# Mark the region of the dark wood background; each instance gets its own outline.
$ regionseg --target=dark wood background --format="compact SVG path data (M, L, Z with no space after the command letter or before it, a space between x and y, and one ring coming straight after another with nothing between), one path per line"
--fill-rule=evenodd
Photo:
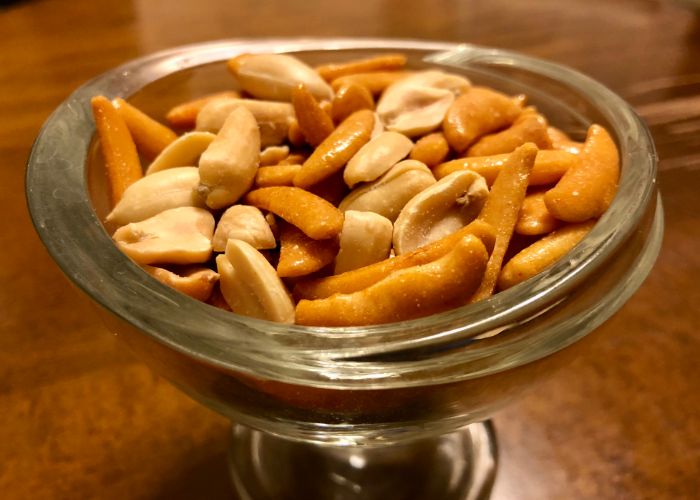
M353 0L291 0L275 2L256 0L102 0L36 0L0 8L0 350L0 498L97 498L118 499L231 498L225 467L226 420L190 401L132 356L103 329L86 299L71 287L48 256L31 227L24 200L24 164L37 131L52 109L85 80L133 57L180 44L223 38L279 36L377 36L462 41L517 50L573 66L606 84L629 101L650 125L661 157L659 178L666 211L666 236L661 256L649 279L623 309L601 328L591 351L494 417L503 454L494 499L700 499L700 337L697 331L700 299L698 241L700 174L700 17L674 1L630 0Z

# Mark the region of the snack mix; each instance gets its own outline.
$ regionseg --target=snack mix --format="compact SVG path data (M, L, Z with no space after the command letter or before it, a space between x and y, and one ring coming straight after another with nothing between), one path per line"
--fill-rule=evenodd
M488 298L543 271L573 248L611 204L619 181L619 155L613 139L602 126L591 124L584 142L576 142L550 124L522 95L510 96L493 89L473 85L463 76L439 70L410 71L403 54L390 54L313 68L294 56L277 54L242 54L227 62L239 90L228 90L174 106L166 115L167 127L120 98L93 97L92 108L113 205L105 221L118 248L157 280L198 300L246 316L278 322L328 327L373 325L423 317Z

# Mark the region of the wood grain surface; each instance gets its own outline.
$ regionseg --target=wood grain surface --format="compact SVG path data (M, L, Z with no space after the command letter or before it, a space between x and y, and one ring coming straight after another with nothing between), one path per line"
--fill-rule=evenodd
M494 499L700 499L700 284L699 218L700 211L700 17L672 1L632 0L377 0L373 1L307 0L205 0L174 2L170 0L35 0L0 7L0 317L0 498L127 499L232 498L225 467L227 421L189 400L132 356L102 327L87 300L69 285L43 248L32 227L25 207L23 176L31 144L47 115L76 87L97 74L134 57L176 45L222 38L281 36L380 36L468 42L511 49L570 65L598 79L629 101L650 125L661 159L659 181L667 214L663 251L650 277L628 304L599 330L592 351L495 416L502 455Z

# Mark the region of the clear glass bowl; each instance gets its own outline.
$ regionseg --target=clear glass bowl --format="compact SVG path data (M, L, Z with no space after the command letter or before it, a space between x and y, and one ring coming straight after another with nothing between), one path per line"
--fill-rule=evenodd
M181 47L131 61L88 82L67 99L48 119L34 145L27 170L27 197L33 221L42 240L64 273L100 306L106 324L161 373L194 398L239 423L275 435L304 442L337 445L389 444L451 432L483 419L584 348L583 338L620 308L645 279L657 255L662 238L663 216L656 185L656 157L649 131L625 101L595 81L568 68L510 52L444 43L374 39L227 41ZM123 97L153 116L162 117L167 109L183 100L233 86L223 61L241 52L293 52L311 64L357 58L382 51L405 51L413 68L440 66L465 75L475 82L513 94L523 93L557 126L582 140L589 123L600 123L612 132L621 152L622 172L619 191L611 207L581 244L547 271L483 302L418 320L363 328L316 328L276 324L235 315L188 298L155 281L115 247L101 222L107 211L106 181L94 144L89 98L98 94Z

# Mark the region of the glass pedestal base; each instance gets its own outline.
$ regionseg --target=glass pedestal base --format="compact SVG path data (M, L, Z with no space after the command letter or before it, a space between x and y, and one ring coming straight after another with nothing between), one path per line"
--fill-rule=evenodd
M412 441L404 444L373 447L332 447L291 441L235 424L230 452L230 471L239 500L388 500L468 500L485 499L489 497L495 476L497 456L496 443L492 425L487 422L472 424L452 433L436 437Z

